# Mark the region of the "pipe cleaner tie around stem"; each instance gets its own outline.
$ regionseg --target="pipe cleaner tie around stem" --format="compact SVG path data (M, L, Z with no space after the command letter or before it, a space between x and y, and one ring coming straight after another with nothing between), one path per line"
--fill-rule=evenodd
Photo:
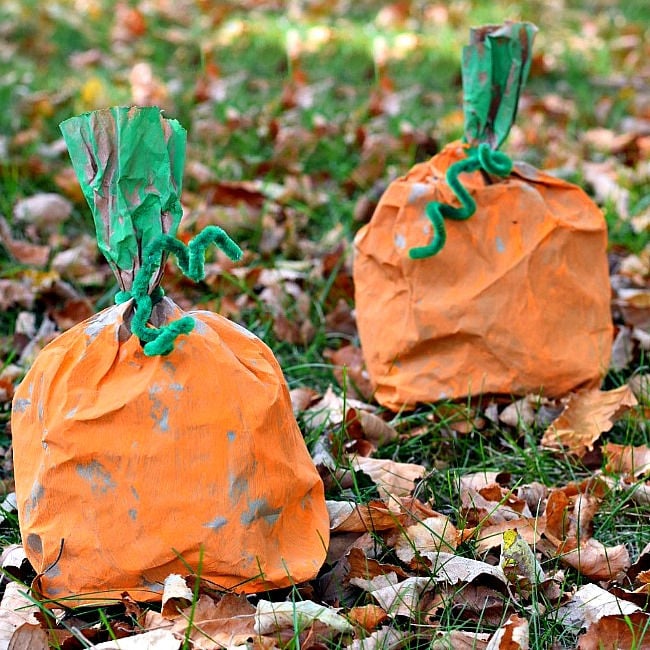
M147 325L155 303L162 298L162 290L157 287L150 295L149 288L151 279L158 271L165 253L175 254L179 266L184 275L196 283L205 278L204 256L206 249L212 244L216 244L231 260L241 259L242 252L238 245L218 226L207 226L186 245L175 237L163 233L150 243L144 253L141 266L135 278L130 291L121 291L116 295L115 302L119 304L133 298L135 305L135 311L131 323L131 332L144 342L144 352L146 356L167 355L173 351L176 338L182 334L189 334L194 326L194 320L190 317L183 317L158 328Z
M437 254L443 247L446 241L446 232L443 218L449 218L455 220L465 220L472 216L476 210L476 202L465 187L460 183L459 174L466 172L473 172L481 169L489 174L504 177L508 176L512 170L512 160L505 154L498 151L493 151L487 143L482 143L476 148L471 150L467 158L455 163L447 170L446 179L449 186L453 191L461 204L459 208L436 201L427 204L425 212L432 224L434 231L432 240L428 245L410 249L409 253L410 259L423 259Z

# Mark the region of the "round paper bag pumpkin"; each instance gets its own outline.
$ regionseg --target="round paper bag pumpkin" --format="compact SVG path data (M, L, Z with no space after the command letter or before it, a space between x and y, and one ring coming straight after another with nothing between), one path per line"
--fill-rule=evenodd
M161 119L158 109L119 109L96 112L62 124L77 171L101 226L98 235L122 286L121 302L62 334L41 352L15 394L12 417L16 486L21 531L26 554L39 575L34 586L43 596L70 605L115 599L125 591L138 600L160 599L163 581L170 573L197 574L218 588L254 592L288 585L315 577L326 555L329 525L322 485L292 413L288 392L280 367L268 347L251 332L208 310L184 313L157 289L163 255L161 246L146 246L158 233L168 245L180 217L179 193L184 132L174 121ZM224 233L216 228L203 240L215 240L233 257L240 251ZM204 252L191 246L187 261L196 276ZM117 251L130 237L136 252ZM81 146L91 152L88 159L76 157ZM147 168L156 160L155 173ZM173 252L183 252L179 242Z
M466 143L451 143L429 161L417 165L387 188L369 224L360 230L355 240L354 276L357 322L364 356L377 401L391 409L412 408L418 404L485 394L523 395L534 392L556 397L580 387L598 385L608 368L612 335L606 225L601 211L579 187L523 164L514 164L496 149L505 138L515 115L520 86L525 79L534 29L529 24L477 29L464 55Z

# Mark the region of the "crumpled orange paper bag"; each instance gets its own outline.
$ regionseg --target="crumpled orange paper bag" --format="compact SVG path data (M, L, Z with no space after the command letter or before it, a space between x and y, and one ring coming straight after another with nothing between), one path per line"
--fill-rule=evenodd
M357 322L365 359L378 402L392 409L486 393L523 394L539 391L554 397L580 387L597 385L608 368L612 334L606 227L601 211L580 188L520 163L507 179L487 183L479 171L464 176L463 182L477 202L477 211L468 221L447 221L447 244L437 255L424 259L409 259L408 249L424 244L431 236L431 225L423 210L429 201L454 202L444 179L447 168L465 155L462 143L453 143L429 161L415 166L407 175L393 182L381 199L370 223L357 234L354 270Z
M121 302L60 335L39 354L14 396L12 419L15 476L20 528L27 557L38 574L33 586L41 596L69 606L120 599L124 590L137 600L160 600L165 579L170 573L198 575L220 589L254 592L291 585L315 577L327 553L329 522L323 486L295 420L282 371L269 348L252 333L216 314L204 310L185 313L157 289L164 258L162 249L149 246L149 239L171 245L177 256L187 248L172 236L182 212L178 200L185 136L178 124L161 118L157 108L117 109L86 115L67 132L69 144L86 147L92 160L76 160L99 227L98 236L122 286ZM137 133L137 147L128 151L114 134ZM120 194L121 209L107 212L107 196ZM143 306L150 306L145 326L133 334ZM211 227L228 246L223 250L241 252L221 230ZM196 255L191 241L189 262L202 268L203 251ZM158 157L157 178L145 171L154 154ZM153 352L148 346L171 333L166 345ZM116 192L121 179L132 186L129 192ZM144 164L140 183L135 171ZM165 210L157 206L164 196ZM132 249L123 248L130 238Z
M369 224L360 230L355 240L354 278L357 322L364 356L377 401L391 409L410 408L419 403L476 396L484 393L518 395L540 391L549 396L558 396L582 386L597 386L608 367L612 335L606 225L601 211L579 187L518 162L505 179L479 171L460 174L459 179L477 205L475 213L465 220L445 219L446 244L437 254L413 260L408 251L428 245L434 232L425 210L431 201L455 207L460 203L445 178L450 167L468 157L471 145L455 141L430 160L416 165L404 176L390 183Z
M292 414L288 392L280 368L267 346L251 333L215 313L201 311L185 313L196 322L194 332L179 341L170 356L145 357L139 341L125 327L132 306L129 302L109 308L64 333L43 350L14 396L13 420L16 491L25 552L40 576L35 585L40 594L71 605L117 598L124 590L137 600L160 599L164 579L171 573L198 573L219 588L250 592L285 586L314 577L325 558L329 524L320 480ZM155 310L161 323L183 313L166 297Z

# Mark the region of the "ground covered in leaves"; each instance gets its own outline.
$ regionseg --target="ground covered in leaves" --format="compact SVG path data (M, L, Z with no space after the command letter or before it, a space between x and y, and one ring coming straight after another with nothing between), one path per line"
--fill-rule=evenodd
M0 344L0 392L3 564L0 646L4 648L212 648L236 646L386 648L650 648L650 454L647 425L650 335L650 23L645 0L583 2L564 0L517 3L454 0L449 2L258 2L54 0L5 0L0 7ZM56 124L81 111L128 103L160 105L189 130L181 237L187 240L204 225L221 225L246 249L243 262L234 264L215 254L200 285L184 282L169 261L164 289L184 308L197 306L219 312L251 329L272 347L285 372L299 424L326 486L333 535L326 564L317 580L285 592L246 597L216 592L191 576L169 578L162 607L137 604L127 594L116 607L44 611L22 585L33 577L20 548L13 493L9 412L14 388L47 341L113 302L114 281L96 246L89 215ZM354 316L350 242L391 180L462 134L459 54L470 26L508 19L532 20L539 28L532 70L506 150L513 156L582 185L603 209L609 226L612 306L616 331L610 371L601 388L550 400L539 397L438 404L395 415L378 408L362 363Z

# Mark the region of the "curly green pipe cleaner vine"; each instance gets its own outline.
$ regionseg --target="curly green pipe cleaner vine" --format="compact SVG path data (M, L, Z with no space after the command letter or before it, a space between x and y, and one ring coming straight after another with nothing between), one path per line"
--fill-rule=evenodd
M459 174L466 172L473 172L481 169L490 174L505 177L509 175L512 170L512 160L505 154L498 151L493 151L487 143L481 143L477 148L470 150L468 157L455 163L447 170L446 177L447 183L461 203L461 207L457 208L437 201L428 203L425 210L426 214L433 226L434 232L432 240L427 246L410 248L409 255L411 259L421 259L435 255L444 247L446 240L446 234L444 219L465 220L472 216L476 210L476 202L465 187L460 183Z
M141 266L137 273L130 291L122 291L117 294L115 300L118 304L132 298L135 303L135 310L131 324L131 330L140 340L145 342L144 351L146 356L166 355L172 352L176 338L182 334L189 334L194 326L194 320L189 317L183 317L160 328L147 326L154 304L162 298L164 292L158 287L149 295L149 286L151 279L160 266L164 252L173 253L177 258L182 273L195 282L201 281L205 276L204 257L206 249L213 244L217 245L231 260L241 259L242 252L238 245L218 226L207 226L186 245L175 237L165 234L160 235L150 243L144 252Z

